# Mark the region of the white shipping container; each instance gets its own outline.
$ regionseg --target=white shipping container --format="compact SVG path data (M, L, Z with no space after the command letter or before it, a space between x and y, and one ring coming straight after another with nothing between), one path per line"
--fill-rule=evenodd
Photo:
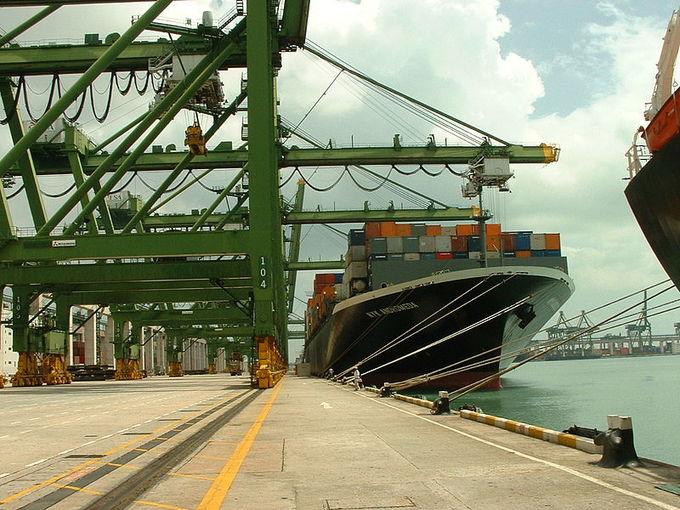
M403 237L387 237L387 254L396 254L403 253Z
M486 259L499 259L500 257L500 252L496 251L487 251L486 257L488 258Z
M366 247L363 245L354 245L349 247L346 256L346 260L349 264L353 261L366 261L367 257L366 251Z
M531 250L546 250L545 238L545 234L530 234L530 246Z
M435 252L444 253L451 252L451 237L452 236L448 235L435 236Z
M350 281L355 279L364 278L368 278L368 271L367 262L354 261L348 265L346 273L349 277Z
M407 261L415 261L420 260L420 253L405 253L404 256L404 260Z
M481 257L481 252L475 251L470 251L469 254L469 259L479 260Z
M337 283L335 284L336 294L338 300L342 300L346 299L350 297L349 292L349 284L345 283Z
M435 252L435 236L419 236L419 253L430 253Z

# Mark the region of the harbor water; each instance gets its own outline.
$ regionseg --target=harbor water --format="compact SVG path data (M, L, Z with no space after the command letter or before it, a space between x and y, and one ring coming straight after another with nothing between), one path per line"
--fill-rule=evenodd
M633 419L635 445L639 456L680 466L680 355L666 356L603 358L599 359L530 362L507 374L503 379L504 389L499 391L479 391L466 395L452 405L456 408L465 403L475 404L486 413L560 431L574 424L605 431L607 414L631 415ZM428 399L437 398L431 394L425 394ZM414 389L411 394L419 393Z

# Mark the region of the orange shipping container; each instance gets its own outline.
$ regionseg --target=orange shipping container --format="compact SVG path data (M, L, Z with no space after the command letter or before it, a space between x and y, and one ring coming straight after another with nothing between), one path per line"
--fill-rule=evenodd
M501 233L501 225L499 224L487 224L486 227L486 231L487 235L500 235Z
M479 228L477 224L460 224L456 226L456 236L464 236L479 235Z
M368 238L381 237L381 226L380 222L368 222L364 224L365 236L368 240Z
M529 250L521 250L515 252L517 258L531 258L531 251Z
M410 224L397 224L396 227L396 236L401 237L408 237L412 235L412 225Z
M394 222L381 222L381 236L384 237L392 237L397 236L396 227L396 223Z
M545 234L545 250L558 250L561 248L560 237L560 233L554 234Z
M503 233L502 236L502 247L503 251L514 251L515 249L515 235L513 234Z
M441 232L441 226L439 225L429 225L427 226L426 227L426 235L429 236L438 236L442 235Z
M496 251L496 252L501 250L501 235L487 235L486 240L487 250L490 251Z

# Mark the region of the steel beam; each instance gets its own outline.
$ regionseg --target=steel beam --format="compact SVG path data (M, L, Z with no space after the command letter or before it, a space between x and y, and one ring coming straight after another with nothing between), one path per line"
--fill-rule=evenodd
M176 310L124 310L112 311L112 317L116 320L130 321L136 324L147 325L158 325L167 324L171 325L180 324L194 325L203 324L227 324L233 321L244 321L244 312L234 307L227 308Z
M388 166L429 165L441 166L446 165L466 165L483 151L487 151L488 157L508 157L511 164L544 164L554 161L556 148L552 146L546 145L533 146L511 145L506 147L494 146L486 148L469 146L439 147L429 149L424 147L402 147L398 149L391 147L338 148L332 149L299 148L287 150L279 161L279 168L304 167L339 167L353 165L369 166L374 165ZM242 168L248 159L248 152L244 150L221 150L213 149L204 157L194 159L186 164L186 168L196 170L203 169ZM176 167L186 156L182 151L173 153L144 153L136 160L135 171L168 171ZM69 173L68 162L57 152L44 158L39 154L33 154L38 175L55 175ZM83 159L84 172L91 175L107 156L93 155ZM113 164L112 170L117 169L120 161Z
M4 175L26 151L63 113L73 102L107 67L146 27L153 20L170 4L173 0L157 0L151 6L119 39L114 42L70 88L64 92L62 96L41 118L26 135L21 138L0 160L0 175Z
M36 285L48 282L52 285L68 285L72 286L91 283L100 290L105 290L110 287L124 282L138 284L145 282L157 282L158 286L165 282L185 282L185 285L192 285L194 280L226 279L237 278L242 282L250 282L249 263L245 260L217 260L213 261L183 261L113 264L115 263L92 265L72 264L23 266L9 265L0 268L0 280L8 285ZM60 251L52 247L52 251ZM229 282L224 286L230 286Z
M84 292L63 292L62 297L70 303L79 305L88 304L98 305L127 304L162 303L186 303L203 301L214 302L233 302L234 298L239 299L247 299L252 289L233 289L230 296L221 289L192 289L188 290L180 289L170 291L166 290L143 290Z
M346 265L346 261L343 260L339 261L325 261L291 262L288 264L287 269L291 271L308 271L331 270L339 270L344 269Z
M155 258L198 256L212 256L246 254L250 246L251 232L246 230L238 231L229 230L210 232L204 231L192 233L174 232L136 234L120 234L113 236L87 236L22 238L8 241L0 250L0 262L29 261L63 261L74 260Z
M1 47L10 42L16 37L42 20L61 7L64 4L61 2L55 2L50 5L29 18L4 34L0 38L0 47Z

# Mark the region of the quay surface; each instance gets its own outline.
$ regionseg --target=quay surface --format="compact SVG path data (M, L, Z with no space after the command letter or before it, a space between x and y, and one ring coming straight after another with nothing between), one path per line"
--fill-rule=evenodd
M316 379L288 376L273 390L249 390L246 378L217 374L170 379L163 376L140 381L76 383L68 386L0 389L0 509L74 509L83 508L288 510L293 509L338 510L409 508L421 509L590 508L605 509L680 508L680 497L654 487L661 484L680 484L680 468L654 465L633 469L605 469L589 464L601 457L450 415L432 416L427 409ZM161 470L157 466L166 456L169 460Z

